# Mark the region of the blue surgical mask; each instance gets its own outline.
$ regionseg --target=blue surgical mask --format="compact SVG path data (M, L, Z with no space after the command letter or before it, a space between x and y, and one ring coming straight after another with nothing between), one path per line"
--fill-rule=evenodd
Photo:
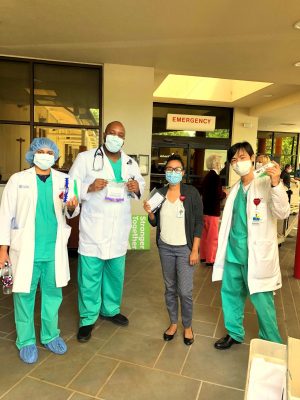
M122 147L124 143L124 140L118 136L116 135L108 134L106 137L105 141L105 145L109 152L110 151L111 153L115 153L119 152Z
M54 155L47 154L43 153L35 153L33 163L42 170L47 170L54 165L55 161L54 159Z
M181 181L183 177L181 172L177 172L174 171L170 172L166 172L165 177L166 175L166 179L170 185L175 185L181 182Z

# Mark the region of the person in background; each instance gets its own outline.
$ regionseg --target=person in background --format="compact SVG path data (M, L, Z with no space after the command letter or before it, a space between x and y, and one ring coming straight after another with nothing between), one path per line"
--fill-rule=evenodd
M16 173L9 180L3 192L0 210L0 269L7 262L12 265L13 273L13 292L14 310L17 336L16 343L21 360L29 364L36 362L38 358L38 352L36 344L34 321L34 312L36 291L39 283L41 294L41 342L47 349L56 354L64 354L67 350L67 345L61 337L58 327L58 313L62 300L62 287L67 285L70 278L67 247L68 239L72 228L66 224L65 217L75 217L79 212L78 200L75 196L64 205L61 198L61 194L64 189L66 175L51 168L57 159L59 154L56 144L47 138L34 138L26 155L26 159L32 168Z
M259 169L260 168L264 165L265 165L271 161L269 156L264 154L259 154L256 158L255 169Z
M245 302L248 295L258 315L259 329L259 338L280 343L282 342L277 323L273 292L282 286L278 252L277 235L277 219L284 219L288 217L290 209L284 187L280 181L280 166L273 161L273 166L265 170L267 175L255 178L253 173L254 151L248 142L235 143L228 151L227 159L235 173L240 176L240 180L232 187L225 204L219 235L219 243L213 270L213 281L222 280L221 296L225 327L228 334L215 342L215 349L224 350L229 348L234 344L243 342L245 333L243 323Z
M107 125L104 134L104 144L98 148L79 153L70 171L70 177L79 178L82 183L81 198L82 204L79 229L78 292L78 299L80 319L80 325L77 335L78 342L87 342L91 337L91 333L95 323L100 317L120 326L126 326L129 322L126 316L120 313L125 270L125 262L131 223L131 199L139 200L144 190L145 182L135 160L127 155L122 149L125 139L125 128L121 122L115 121Z
M295 183L298 188L298 184L296 180L292 178L290 174L291 174L292 170L292 165L287 163L281 173L280 177L286 189L286 193L287 193L289 204L291 201L291 197L293 193L293 192L291 189L291 182Z
M194 341L194 337L192 329L192 321L193 301L192 297L193 285L193 277L195 266L199 261L199 248L203 222L202 202L199 193L196 188L190 185L186 185L181 182L184 175L184 163L179 155L173 154L168 159L165 168L165 174L168 185L157 190L161 195L166 196L166 200L158 210L153 214L148 203L144 201L144 208L148 215L149 223L156 228L156 240L160 256L165 287L165 298L170 320L170 325L164 333L163 337L166 342L172 340L177 331L178 319L178 297L179 295L181 306L181 313L184 330L183 338L185 345L191 345Z
M200 258L202 263L206 263L207 266L213 266L216 254L218 242L218 232L220 216L220 202L226 198L226 192L222 188L221 180L219 175L221 170L221 157L214 154L207 158L206 162L206 166L209 171L202 182L201 189L204 216L203 219L204 223L200 247Z

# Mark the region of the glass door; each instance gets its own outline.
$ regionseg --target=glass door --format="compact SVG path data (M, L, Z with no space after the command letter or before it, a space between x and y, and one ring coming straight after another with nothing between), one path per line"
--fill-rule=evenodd
M188 144L177 144L171 140L166 138L158 142L154 142L152 145L151 170L151 174L150 191L155 187L157 188L161 187L166 184L164 168L166 162L168 158L171 154L178 154L183 160L185 167L187 166L188 156ZM183 183L187 183L187 175L185 175L183 179Z

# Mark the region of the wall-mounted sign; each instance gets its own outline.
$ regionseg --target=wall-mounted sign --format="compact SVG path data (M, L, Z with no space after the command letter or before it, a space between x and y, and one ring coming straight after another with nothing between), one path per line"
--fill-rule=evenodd
M167 124L166 129L171 130L177 130L200 131L214 131L215 129L216 117L208 116L189 115L181 114L167 114Z

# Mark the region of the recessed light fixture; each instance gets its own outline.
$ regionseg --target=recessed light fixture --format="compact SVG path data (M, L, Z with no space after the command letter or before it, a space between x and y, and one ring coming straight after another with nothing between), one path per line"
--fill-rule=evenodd
M271 94L264 94L263 97L268 98L273 97L273 95Z
M299 29L300 31L300 21L298 21L294 24L294 28L296 29Z
M300 62L297 62L295 63L294 64L295 67L300 67Z

